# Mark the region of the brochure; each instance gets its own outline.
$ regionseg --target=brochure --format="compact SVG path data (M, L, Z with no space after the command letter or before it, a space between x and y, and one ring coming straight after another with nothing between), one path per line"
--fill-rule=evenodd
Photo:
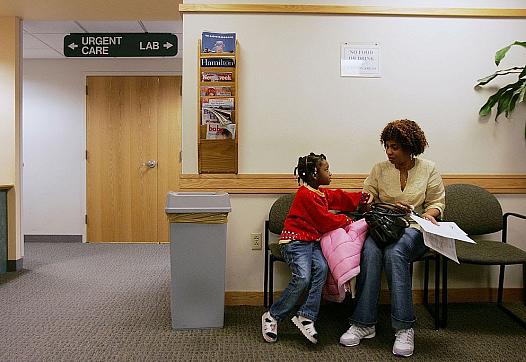
M212 53L219 54L224 53L233 54L235 53L236 35L235 33L223 33L207 32L203 32L201 42L201 53Z
M221 98L215 98L209 97L211 98L203 98L202 101L202 107L205 108L215 108L219 109L230 110L234 109L234 99L233 97Z
M201 58L201 67L227 67L234 68L235 66L235 59L231 58Z
M203 108L202 113L202 119L201 124L217 123L224 126L233 123L232 118L232 110L221 110L213 108Z
M203 96L231 96L233 95L233 91L232 87L228 86L201 86L200 89L200 95Z
M225 126L222 126L216 123L207 123L207 130L206 139L235 139L235 124L229 124Z

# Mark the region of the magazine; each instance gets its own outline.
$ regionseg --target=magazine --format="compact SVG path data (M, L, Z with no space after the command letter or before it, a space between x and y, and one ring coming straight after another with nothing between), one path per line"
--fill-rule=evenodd
M213 108L203 108L202 113L202 117L201 124L203 125L213 123L219 124L224 126L233 123L232 118L232 110L221 110Z
M202 108L215 108L219 109L230 110L234 109L234 99L233 97L223 98L213 98L209 97L211 98L203 98L202 101Z
M231 96L233 95L233 91L232 87L228 86L201 86L200 89L200 95L203 96Z
M235 33L225 33L203 32L201 42L201 53L213 53L217 54L226 53L233 54L235 53L236 35Z
M233 79L233 73L231 72L202 72L201 75L201 81L204 82L221 82L232 81Z
M206 139L235 139L235 124L231 124L224 126L214 123L207 123L207 130Z
M235 59L231 58L217 58L213 57L215 58L201 58L201 67L228 67L232 68L235 67Z

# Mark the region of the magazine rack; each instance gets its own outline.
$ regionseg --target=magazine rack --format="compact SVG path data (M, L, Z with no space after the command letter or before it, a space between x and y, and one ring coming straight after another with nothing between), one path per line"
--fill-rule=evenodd
M238 49L239 45L236 40L235 54L223 53L201 53L201 42L199 38L198 43L198 134L198 174L207 173L238 173L238 136L239 132L237 116L238 107L237 84ZM205 121L211 117L218 117L223 119L228 125L218 131L213 131L216 124L211 128ZM205 105L216 104L212 112ZM215 66L206 66L211 64Z

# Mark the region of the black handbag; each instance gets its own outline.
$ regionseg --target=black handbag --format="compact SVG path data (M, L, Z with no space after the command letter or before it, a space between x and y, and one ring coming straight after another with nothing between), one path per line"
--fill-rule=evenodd
M397 205L386 203L376 203L371 205L371 209L363 214L364 217L369 227L369 233L380 249L399 240L405 232L405 228L409 227L409 223L405 218L407 212L401 207Z

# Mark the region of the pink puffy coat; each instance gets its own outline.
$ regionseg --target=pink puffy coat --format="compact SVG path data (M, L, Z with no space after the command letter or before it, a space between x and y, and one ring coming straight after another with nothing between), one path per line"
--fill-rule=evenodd
M345 227L345 229L341 228L331 231L322 235L320 242L322 251L327 261L330 272L323 290L323 296L326 300L340 302L344 300L345 296L345 288L344 284L359 274L360 270L360 256L364 241L366 239L368 227L364 219L361 219Z

